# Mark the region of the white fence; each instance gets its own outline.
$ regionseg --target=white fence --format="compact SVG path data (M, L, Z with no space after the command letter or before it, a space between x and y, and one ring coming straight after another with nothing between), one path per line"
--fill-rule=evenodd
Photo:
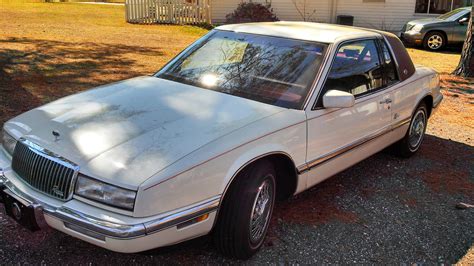
M191 1L183 0L126 0L125 4L126 10L126 22L148 24L155 23L178 24L192 24L211 23L210 6L210 0L195 0Z

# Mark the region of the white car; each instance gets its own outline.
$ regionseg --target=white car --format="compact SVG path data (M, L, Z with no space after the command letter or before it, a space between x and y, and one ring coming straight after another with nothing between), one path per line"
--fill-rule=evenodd
M212 233L217 247L223 254L237 258L248 258L260 248L265 237L276 199L284 199L301 192L393 144L400 155L409 156L415 153L421 145L428 120L441 101L438 74L429 68L414 66L406 50L396 36L385 32L324 24L295 22L278 22L220 26L213 30L181 53L154 75L118 82L64 98L32 110L12 119L4 124L0 162L0 194L7 214L33 231L48 226L98 246L118 252L133 253L173 244Z

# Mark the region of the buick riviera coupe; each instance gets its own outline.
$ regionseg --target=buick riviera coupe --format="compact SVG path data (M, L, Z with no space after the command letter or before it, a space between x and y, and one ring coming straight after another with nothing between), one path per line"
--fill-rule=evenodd
M133 253L173 244L211 233L217 249L225 255L237 258L249 258L262 246L276 200L288 198L309 188L391 145L399 155L406 157L416 153L422 143L428 120L441 102L438 74L426 67L415 67L401 41L393 34L371 30L324 24L296 22L277 22L220 26L213 30L186 49L154 75L126 80L60 99L15 117L4 124L0 160L0 191L5 214L33 231L48 226L98 246L118 252Z

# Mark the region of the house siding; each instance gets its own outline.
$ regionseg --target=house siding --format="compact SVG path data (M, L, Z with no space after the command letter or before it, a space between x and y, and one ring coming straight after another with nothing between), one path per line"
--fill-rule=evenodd
M354 16L354 25L356 26L380 29L395 32L399 32L403 26L408 21L425 17L429 17L431 15L422 15L414 13L416 0L385 0L385 2L363 2L363 0L338 0L334 14L331 7L334 0L307 0L307 13L311 13L316 9L316 13L307 20L311 21L328 23L336 21L336 18L331 16L344 15L349 15ZM221 23L225 22L225 16L234 11L242 0L211 0L212 18L213 23ZM280 20L295 21L303 20L291 0L272 0L271 3L275 13ZM254 0L254 2L260 2L265 3L265 0Z
M330 18L330 2L333 0L308 0L307 2L306 13L313 14L308 20L319 22L329 22ZM291 0L272 0L271 5L275 13L280 20L295 21L303 20L302 16L299 13ZM213 23L220 23L225 22L225 16L228 14L233 12L237 7L241 0L211 0L211 11ZM254 0L253 2L265 3L265 0Z
M336 15L350 15L354 16L354 25L362 27L373 28L394 32L399 32L406 23L411 20L427 17L431 16L429 15L414 14L416 0L387 0L384 2L363 2L363 0L339 0Z

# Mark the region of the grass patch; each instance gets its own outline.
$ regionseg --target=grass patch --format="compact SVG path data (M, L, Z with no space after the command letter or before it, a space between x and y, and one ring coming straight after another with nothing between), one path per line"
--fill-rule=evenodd
M0 79L0 123L26 110L61 97L96 86L136 76L152 74L184 48L208 32L203 28L191 26L159 25L133 25L125 22L123 6L111 5L95 5L75 3L32 3L1 1L0 9Z

